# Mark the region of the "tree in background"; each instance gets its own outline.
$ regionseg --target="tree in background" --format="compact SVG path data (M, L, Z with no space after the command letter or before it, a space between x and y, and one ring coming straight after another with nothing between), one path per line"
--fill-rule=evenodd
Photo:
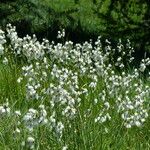
M137 53L140 56L144 55L145 51L150 53L150 39L149 41L150 33L150 0L88 0L76 0L72 1L68 0L0 0L0 26L4 26L9 22L17 26L17 29L20 35L31 34L35 33L40 38L46 37L50 39L55 40L56 35L58 30L65 28L67 33L67 38L72 40L76 42L80 42L89 39L89 38L96 39L98 35L102 35L102 37L106 38L111 37L111 41L118 41L119 37L125 40L128 38L134 43Z
M50 31L47 30L51 30L51 32L67 27L68 25L72 27L72 29L75 25L75 21L73 16L71 15L76 12L77 12L77 8L75 4L79 2L76 0L72 2L67 1L69 0L62 1L59 5L59 1L57 2L53 0L42 0L44 1L38 0L1 0L0 5L0 19L1 17L0 24L1 26L5 27L7 23L11 23L16 26L17 26L18 32L24 35L28 33L41 33L45 35Z
M144 51L150 52L150 39L149 41L150 33L150 1L148 0L125 0L127 1L121 0L107 0L99 1L93 0L93 3L95 7L93 8L93 12L101 19L106 26L105 34L109 34L110 35L114 38L127 38L131 39L134 43L139 54L143 54L146 52Z

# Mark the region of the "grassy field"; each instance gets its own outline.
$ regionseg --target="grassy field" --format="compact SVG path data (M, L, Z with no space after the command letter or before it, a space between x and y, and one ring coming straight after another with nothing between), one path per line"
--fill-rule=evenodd
M150 59L146 58L142 60L138 68L131 67L134 60L132 56L133 50L128 41L125 47L118 41L118 46L115 50L111 48L111 44L106 40L107 45L103 48L99 37L97 41L93 47L91 43L86 42L83 44L74 44L70 41L64 41L61 43L51 43L44 39L42 43L38 42L35 36L31 37L27 36L22 39L18 37L14 27L8 25L6 34L0 29L0 109L0 149L9 150L22 150L26 149L47 150L108 150L150 150L150 108L150 80L148 67L150 63ZM58 38L63 38L66 33L60 32ZM147 76L144 77L145 72L147 72Z

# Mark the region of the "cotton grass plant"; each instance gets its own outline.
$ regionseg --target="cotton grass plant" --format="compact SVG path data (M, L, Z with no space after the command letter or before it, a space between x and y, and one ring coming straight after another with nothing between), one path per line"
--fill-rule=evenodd
M18 37L15 27L8 24L5 32L0 29L0 104L0 149L58 149L67 150L65 149L95 150L122 149L120 150L130 149L134 150L141 149L150 149L150 122L149 117L150 109L150 80L148 68L150 64L150 58L143 59L137 68L133 67L130 71L129 68L134 60L133 54L134 50L131 46L130 41L124 46L120 40L116 49L112 49L110 41L106 40L106 47L102 46L100 36L93 46L89 41L82 44L75 44L70 41L65 41L56 44L45 39L40 44L35 35L22 38ZM58 38L63 38L65 35L65 31L58 31ZM143 75L146 71L148 75L145 79Z

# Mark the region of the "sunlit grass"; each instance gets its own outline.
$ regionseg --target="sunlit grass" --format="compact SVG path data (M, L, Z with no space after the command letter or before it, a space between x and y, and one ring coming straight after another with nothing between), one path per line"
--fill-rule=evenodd
M72 149L81 150L135 150L139 149L150 150L150 122L149 111L150 102L149 95L150 87L149 73L146 78L142 76L148 68L149 64L149 59L144 59L139 68L135 68L129 69L121 60L119 55L116 61L113 57L113 52L109 43L103 50L99 38L94 47L89 43L85 42L83 45L79 44L73 45L72 42L67 41L62 44L54 44L47 41L40 43L34 38L28 37L21 39L15 34L15 30L9 25L7 31L7 36L11 43L5 42L1 44L4 48L2 52L4 52L0 59L0 140L0 149L13 149L18 150L31 149L74 150ZM124 57L128 56L130 52L126 51ZM5 39L4 33L2 38ZM121 51L120 56L124 53ZM130 60L130 57L126 63Z

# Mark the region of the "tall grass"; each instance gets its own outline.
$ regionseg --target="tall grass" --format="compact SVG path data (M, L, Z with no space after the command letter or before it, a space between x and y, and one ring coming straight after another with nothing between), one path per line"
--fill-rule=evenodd
M143 59L138 68L133 68L130 72L127 67L134 59L132 55L133 50L128 40L128 51L123 51L124 47L120 42L115 50L111 48L111 44L106 39L106 47L102 48L100 38L97 41L93 47L91 43L86 42L83 44L74 44L70 41L64 41L56 44L44 39L42 43L38 42L35 36L31 37L27 36L23 38L18 37L14 27L8 25L6 33L0 30L0 36L1 40L0 47L1 56L0 61L0 125L0 149L12 149L16 150L27 149L52 149L57 150L61 149L78 150L112 150L116 149L125 150L150 149L150 133L149 108L150 104L149 99L150 87L149 89L150 81L148 67L150 63L150 58ZM143 75L147 69L148 77L143 80ZM59 32L59 38L64 37L65 33ZM116 50L118 55L114 57Z

